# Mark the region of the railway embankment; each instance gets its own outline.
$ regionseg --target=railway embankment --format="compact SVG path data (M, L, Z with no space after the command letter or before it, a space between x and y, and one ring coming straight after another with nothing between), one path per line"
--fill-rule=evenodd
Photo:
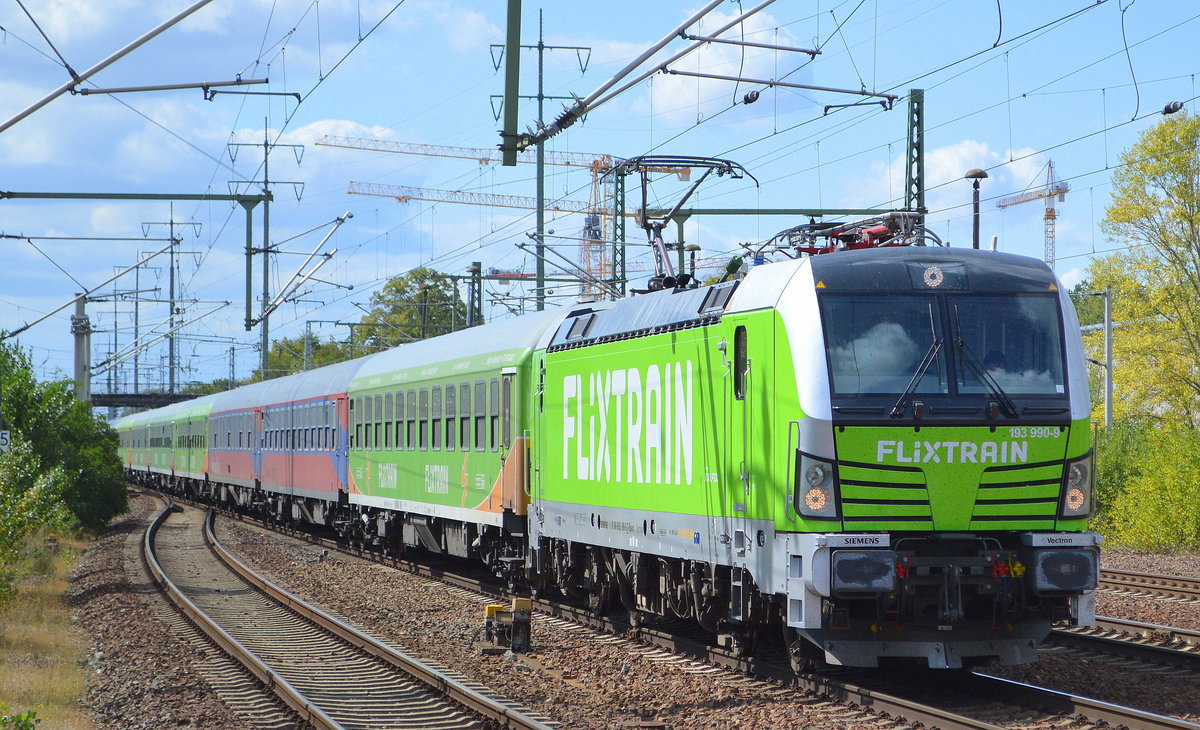
M267 532L236 524L219 528L219 535L231 547L287 585L392 642L452 666L509 695L524 697L533 708L560 719L563 727L713 727L753 717L764 723L859 728L894 727L888 720L778 687L770 691L618 637L599 642L584 637L585 629L555 620L538 619L534 626L535 653L524 658L485 656L478 649L477 629L482 623L482 601L447 587L312 547L299 547ZM210 650L193 640L155 593L139 555L139 539L155 505L151 498L135 497L130 511L85 550L76 562L66 594L84 649L87 688L79 702L98 727L149 728L227 728L247 725L224 704L204 676ZM1155 712L1197 719L1193 709L1200 706L1200 678L1173 674L1166 683L1131 680L1130 668L1115 662L1084 658L1051 649L1044 652L1038 665L1002 671L1007 676L1089 696L1102 690L1107 701L1135 703ZM1185 628L1200 628L1200 603L1101 591L1098 595L1098 613ZM1200 577L1200 557L1150 555L1108 551L1102 560L1105 568Z

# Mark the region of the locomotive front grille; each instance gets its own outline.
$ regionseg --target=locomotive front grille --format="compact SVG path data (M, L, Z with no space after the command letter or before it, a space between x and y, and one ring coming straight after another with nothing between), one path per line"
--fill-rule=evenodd
M1058 462L1036 464L996 466L985 469L978 489L971 520L972 529L996 529L997 523L1018 523L1018 529L1054 529L1063 474L1063 464Z
M918 468L892 466L881 468L864 464L843 462L839 466L839 481L843 521L848 528L868 530L923 530L933 528L933 516L928 488L923 471Z

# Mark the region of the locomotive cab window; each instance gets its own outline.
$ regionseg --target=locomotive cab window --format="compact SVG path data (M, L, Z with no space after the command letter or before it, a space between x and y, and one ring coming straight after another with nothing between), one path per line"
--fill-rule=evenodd
M734 359L733 363L734 371L734 391L736 399L744 400L746 393L746 385L748 361L747 348L747 332L745 326L739 326L735 329L734 342Z
M841 418L894 420L898 418L944 419L1011 418L1029 408L1067 417L1064 341L1057 293L1045 292L979 293L948 291L938 292L823 293L819 296L834 415Z
M977 296L956 298L951 313L952 321L962 339L962 346L956 348L956 383L960 391L966 393L986 393L985 377L990 377L1008 394L1030 394L1059 395L1065 392L1064 372L1057 298L1050 296L1023 296L1014 302L1012 297ZM987 316L996 311L1006 312L1004 317ZM986 376L980 373L980 364Z

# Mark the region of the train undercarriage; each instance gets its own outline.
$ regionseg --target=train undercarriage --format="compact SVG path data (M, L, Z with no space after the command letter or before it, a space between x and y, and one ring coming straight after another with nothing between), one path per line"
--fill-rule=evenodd
M401 558L413 551L479 561L517 593L547 596L561 592L600 614L624 610L632 627L661 618L687 620L716 635L726 648L745 656L767 646L786 651L794 669L806 672L829 662L873 666L883 657L927 660L930 666L969 666L997 659L1006 664L1031 662L1053 621L1089 621L1092 608L1088 582L1099 567L1086 563L1086 550L1068 553L1081 561L1062 561L1063 551L1048 560L1013 534L1006 542L969 536L914 536L896 540L895 549L873 554L858 550L834 564L830 595L821 598L819 626L796 627L788 615L788 595L761 590L747 570L702 561L666 557L542 537L533 551L527 551L522 519L507 519L507 529L351 504L343 492L339 501L291 496L258 488L130 470L130 482L297 529L330 531L353 548Z

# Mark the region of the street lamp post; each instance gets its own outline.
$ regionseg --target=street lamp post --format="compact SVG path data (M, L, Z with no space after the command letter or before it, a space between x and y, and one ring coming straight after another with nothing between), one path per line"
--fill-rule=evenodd
M987 172L981 169L976 168L966 172L965 179L973 180L973 249L979 250L980 246L980 180L988 178Z

